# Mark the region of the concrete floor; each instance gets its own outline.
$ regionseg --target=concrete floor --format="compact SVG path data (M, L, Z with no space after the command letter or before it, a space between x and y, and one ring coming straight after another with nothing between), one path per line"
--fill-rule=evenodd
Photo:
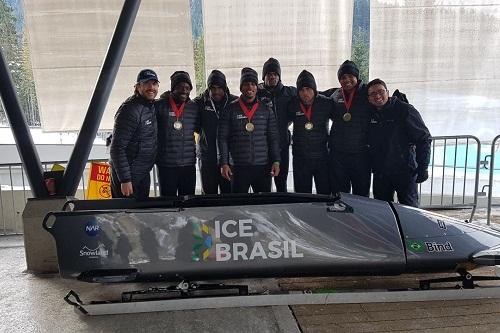
M43 275L35 275L25 272L26 268L22 236L2 236L0 240L0 324L0 332L134 332L294 332L298 332L294 319L288 307L238 308L148 313L93 317L85 317L74 312L73 307L64 302L63 298L70 289L74 289L88 300L117 298L122 290L143 289L146 285L101 285L61 279L57 274ZM266 280L267 285L273 284L273 280ZM269 286L257 286L257 288L269 288Z

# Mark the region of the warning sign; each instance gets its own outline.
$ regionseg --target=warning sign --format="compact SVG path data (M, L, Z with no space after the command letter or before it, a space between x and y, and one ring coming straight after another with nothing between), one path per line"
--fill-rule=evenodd
M88 184L86 199L106 199L111 198L110 173L110 168L109 164L105 163L101 163L91 162L90 172Z

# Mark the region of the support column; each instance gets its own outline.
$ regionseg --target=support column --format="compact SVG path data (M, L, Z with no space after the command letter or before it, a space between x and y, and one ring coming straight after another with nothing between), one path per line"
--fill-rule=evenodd
M74 196L87 161L112 88L134 23L141 1L139 0L125 0L124 4L103 64L82 126L66 169L64 175L61 188L58 189L58 194L68 196Z

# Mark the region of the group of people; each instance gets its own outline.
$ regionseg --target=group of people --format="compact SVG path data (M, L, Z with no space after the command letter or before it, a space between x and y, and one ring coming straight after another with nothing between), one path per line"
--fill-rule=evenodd
M206 90L198 97L189 99L193 88L189 73L177 70L170 77L170 89L156 99L160 82L155 72L148 68L138 74L134 94L121 105L116 114L110 150L112 196L144 198L149 195L151 170L156 162L161 196L189 195L195 193L197 160L200 168L202 191L206 194L231 193L247 193L251 187L254 192L270 192L273 178L278 192L286 192L289 163L289 146L292 145L292 156L294 191L300 193L312 193L313 179L317 194L347 192L368 197L373 173L373 194L376 199L392 201L396 192L400 203L413 206L418 206L417 184L427 180L430 155L431 136L419 112L408 102L403 94L397 93L391 97L384 81L376 79L366 84L359 79L359 70L354 62L346 60L337 71L340 87L319 92L313 74L304 69L298 76L295 87L282 85L279 60L271 58L263 64L262 84L255 69L246 67L241 70L240 97L230 94L224 73L214 69L208 77ZM194 133L200 134L196 143Z

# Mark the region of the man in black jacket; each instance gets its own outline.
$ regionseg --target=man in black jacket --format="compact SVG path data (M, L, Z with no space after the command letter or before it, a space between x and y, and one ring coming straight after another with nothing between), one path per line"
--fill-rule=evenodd
M134 95L130 97L121 105L116 114L110 148L111 182L112 197L117 198L126 197L145 198L149 196L150 188L150 172L154 164L157 150L157 124L155 113L154 101L158 92L159 84L158 78L155 72L149 69L143 69L138 75Z
M329 143L330 181L333 192L351 192L356 195L369 196L371 178L368 152L368 145L367 136L370 117L370 107L367 100L366 87L359 78L359 70L354 62L346 60L340 67L337 73L341 88L334 91L331 96L335 105L332 126L331 126Z
M270 101L271 106L277 120L280 139L280 172L278 176L274 177L274 181L277 192L287 192L287 181L289 166L290 131L288 130L287 107L292 98L297 95L297 88L290 86L284 86L281 81L281 70L279 61L274 58L269 58L263 65L262 77L265 83L259 84L258 91L258 96L263 102Z
M194 134L198 126L198 107L193 101L189 99L189 95L193 87L188 73L184 71L175 71L171 77L171 90L162 94L160 98L155 104L157 113L158 127L158 155L157 162L159 177L160 192L161 196L191 195L195 193L196 177L196 148L194 138Z
M257 99L257 92L258 76L255 70L248 68L243 68L241 72L240 88L241 94L240 99L231 102L221 118L218 136L218 142L220 157L221 173L224 178L233 180L232 187L233 193L247 193L251 185L254 193L261 192L271 192L271 176L277 176L280 172L279 134L274 113L264 104ZM229 164L229 155L231 155L233 162L232 170Z
M219 120L225 111L227 105L238 98L237 96L230 94L227 86L225 74L218 70L213 70L208 77L207 84L208 88L201 95L193 100L198 106L200 114L200 134L198 146L199 148L199 166L201 175L202 189L204 194L218 194L220 189L220 193L231 193L231 188L230 181L222 177L220 170L221 166L218 164L217 143L217 133L219 125Z
M431 149L431 136L418 111L411 105L395 97L390 97L385 82L379 79L375 79L368 83L368 100L373 107L369 130L370 153L373 175L373 192L376 199L393 201L395 191L397 194L399 203L416 207L418 203L417 183L424 182L428 177L428 167Z
M330 194L328 166L328 152L327 147L329 119L332 115L333 109L333 102L332 100L317 93L317 87L314 77L310 72L303 70L299 75L296 82L298 93L298 97L294 97L288 107L288 112L289 120L293 122L293 138L292 143L294 191L298 193L312 193L312 183L313 177L317 193L326 195Z

